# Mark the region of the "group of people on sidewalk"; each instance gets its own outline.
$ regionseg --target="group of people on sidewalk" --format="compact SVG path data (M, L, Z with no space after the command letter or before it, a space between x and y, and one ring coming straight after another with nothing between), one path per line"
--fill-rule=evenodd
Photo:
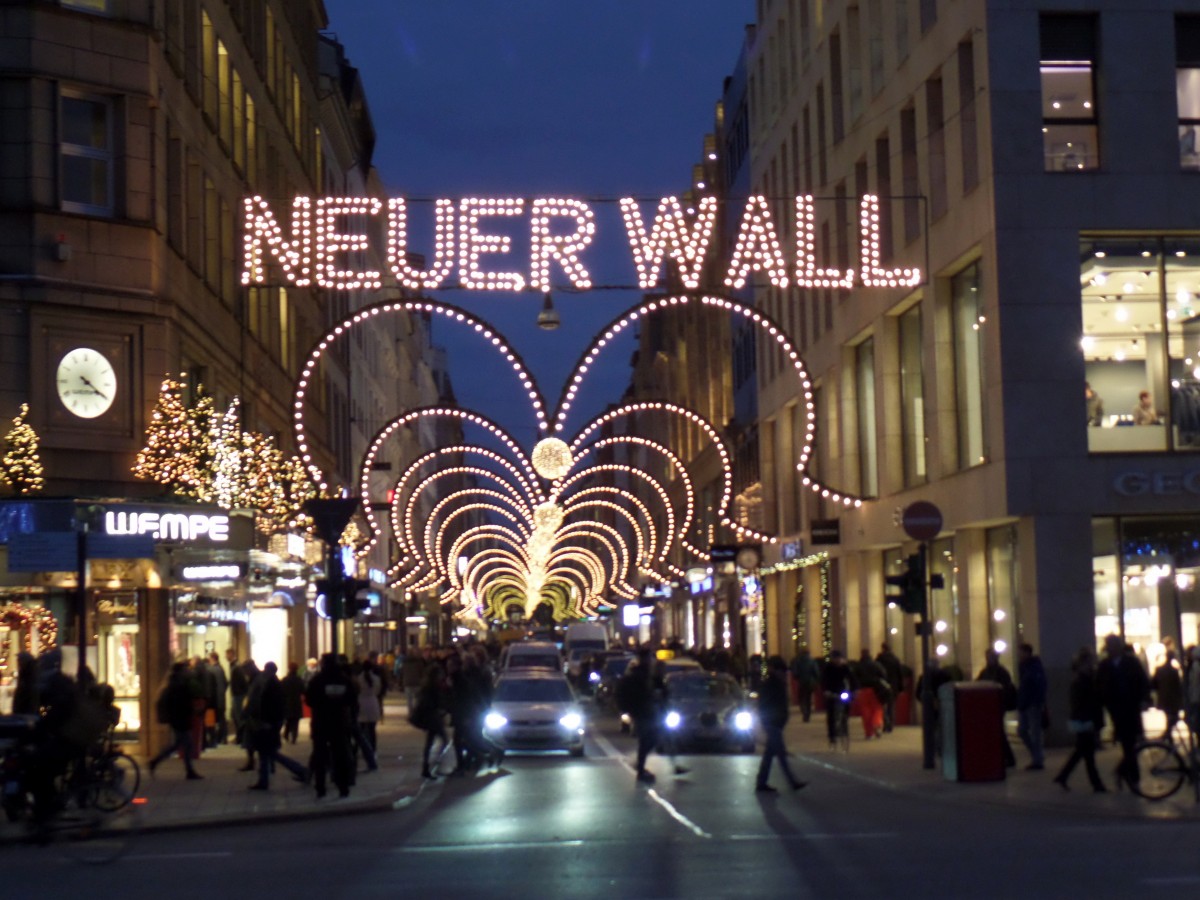
M298 663L290 662L288 674L281 679L275 662L267 662L260 670L252 660L239 662L231 649L228 679L215 652L206 660L175 662L155 704L157 720L171 729L171 742L148 762L152 776L161 763L176 753L181 757L187 780L202 779L194 764L201 750L214 747L228 739L244 748L247 757L241 771L258 772L250 790L269 790L271 775L279 765L288 770L299 783L314 782L318 798L326 795L327 780L332 780L342 797L347 796L356 772L355 758L361 754L369 771L376 769L376 727L382 716L386 677L374 654L354 662L327 654L300 674ZM282 753L284 741L297 743L300 721L309 715L313 748L307 766ZM209 743L208 727L216 728L218 743ZM227 708L234 728L230 734L224 717ZM225 706L224 685L228 685L229 705Z

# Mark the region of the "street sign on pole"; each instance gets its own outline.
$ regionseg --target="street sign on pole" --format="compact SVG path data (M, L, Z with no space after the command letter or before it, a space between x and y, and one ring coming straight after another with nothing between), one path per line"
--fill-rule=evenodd
M360 503L359 498L316 498L308 500L304 505L305 511L313 518L315 528L320 538L328 545L336 545L350 520Z
M926 501L917 501L910 504L903 510L901 523L905 532L911 539L922 542L932 541L941 531L943 524L943 519L940 509L933 503Z

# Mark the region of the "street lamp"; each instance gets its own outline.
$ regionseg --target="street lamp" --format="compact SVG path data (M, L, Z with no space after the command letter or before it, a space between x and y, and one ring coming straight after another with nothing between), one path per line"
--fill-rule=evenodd
M544 330L551 331L556 330L561 324L560 316L554 307L551 293L548 290L544 295L543 302L543 306L537 318L537 323L538 327Z

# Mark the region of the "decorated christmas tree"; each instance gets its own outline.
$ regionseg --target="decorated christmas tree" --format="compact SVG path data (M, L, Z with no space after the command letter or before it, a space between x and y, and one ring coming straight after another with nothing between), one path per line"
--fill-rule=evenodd
M38 454L39 443L36 431L25 421L29 411L28 404L22 404L19 414L13 421L13 427L4 437L4 456L0 464L0 477L16 494L25 495L36 493L44 488L44 470Z
M138 452L132 471L136 478L159 483L169 492L182 496L196 496L204 482L194 453L197 438L195 418L183 400L184 383L181 376L180 381L167 377L162 383L146 434L145 446Z

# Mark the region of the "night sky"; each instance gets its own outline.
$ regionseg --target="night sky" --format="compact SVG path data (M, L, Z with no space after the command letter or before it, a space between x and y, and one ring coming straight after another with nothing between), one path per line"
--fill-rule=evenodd
M693 163L700 162L703 134L712 131L723 80L733 69L754 11L753 0L424 0L325 0L331 30L361 73L378 138L374 160L389 194L410 197L411 250L431 252L432 206L418 199L471 196L574 197L588 199L596 210L598 235L584 259L596 284L629 286L636 278L614 197L647 197L644 215L653 215L650 199L687 190ZM541 294L443 292L439 298L460 304L496 325L529 363L552 407L566 374L598 329L641 298L637 291L606 290L580 294L554 293L564 326L556 332L541 332L535 325ZM525 401L475 349L480 346L439 329L434 338L448 348L459 403L499 418L528 449L536 432ZM631 342L619 348L581 403L590 412L618 399L627 381ZM528 271L520 235L529 228L527 216L500 229L514 237L514 255L490 258L487 269Z

